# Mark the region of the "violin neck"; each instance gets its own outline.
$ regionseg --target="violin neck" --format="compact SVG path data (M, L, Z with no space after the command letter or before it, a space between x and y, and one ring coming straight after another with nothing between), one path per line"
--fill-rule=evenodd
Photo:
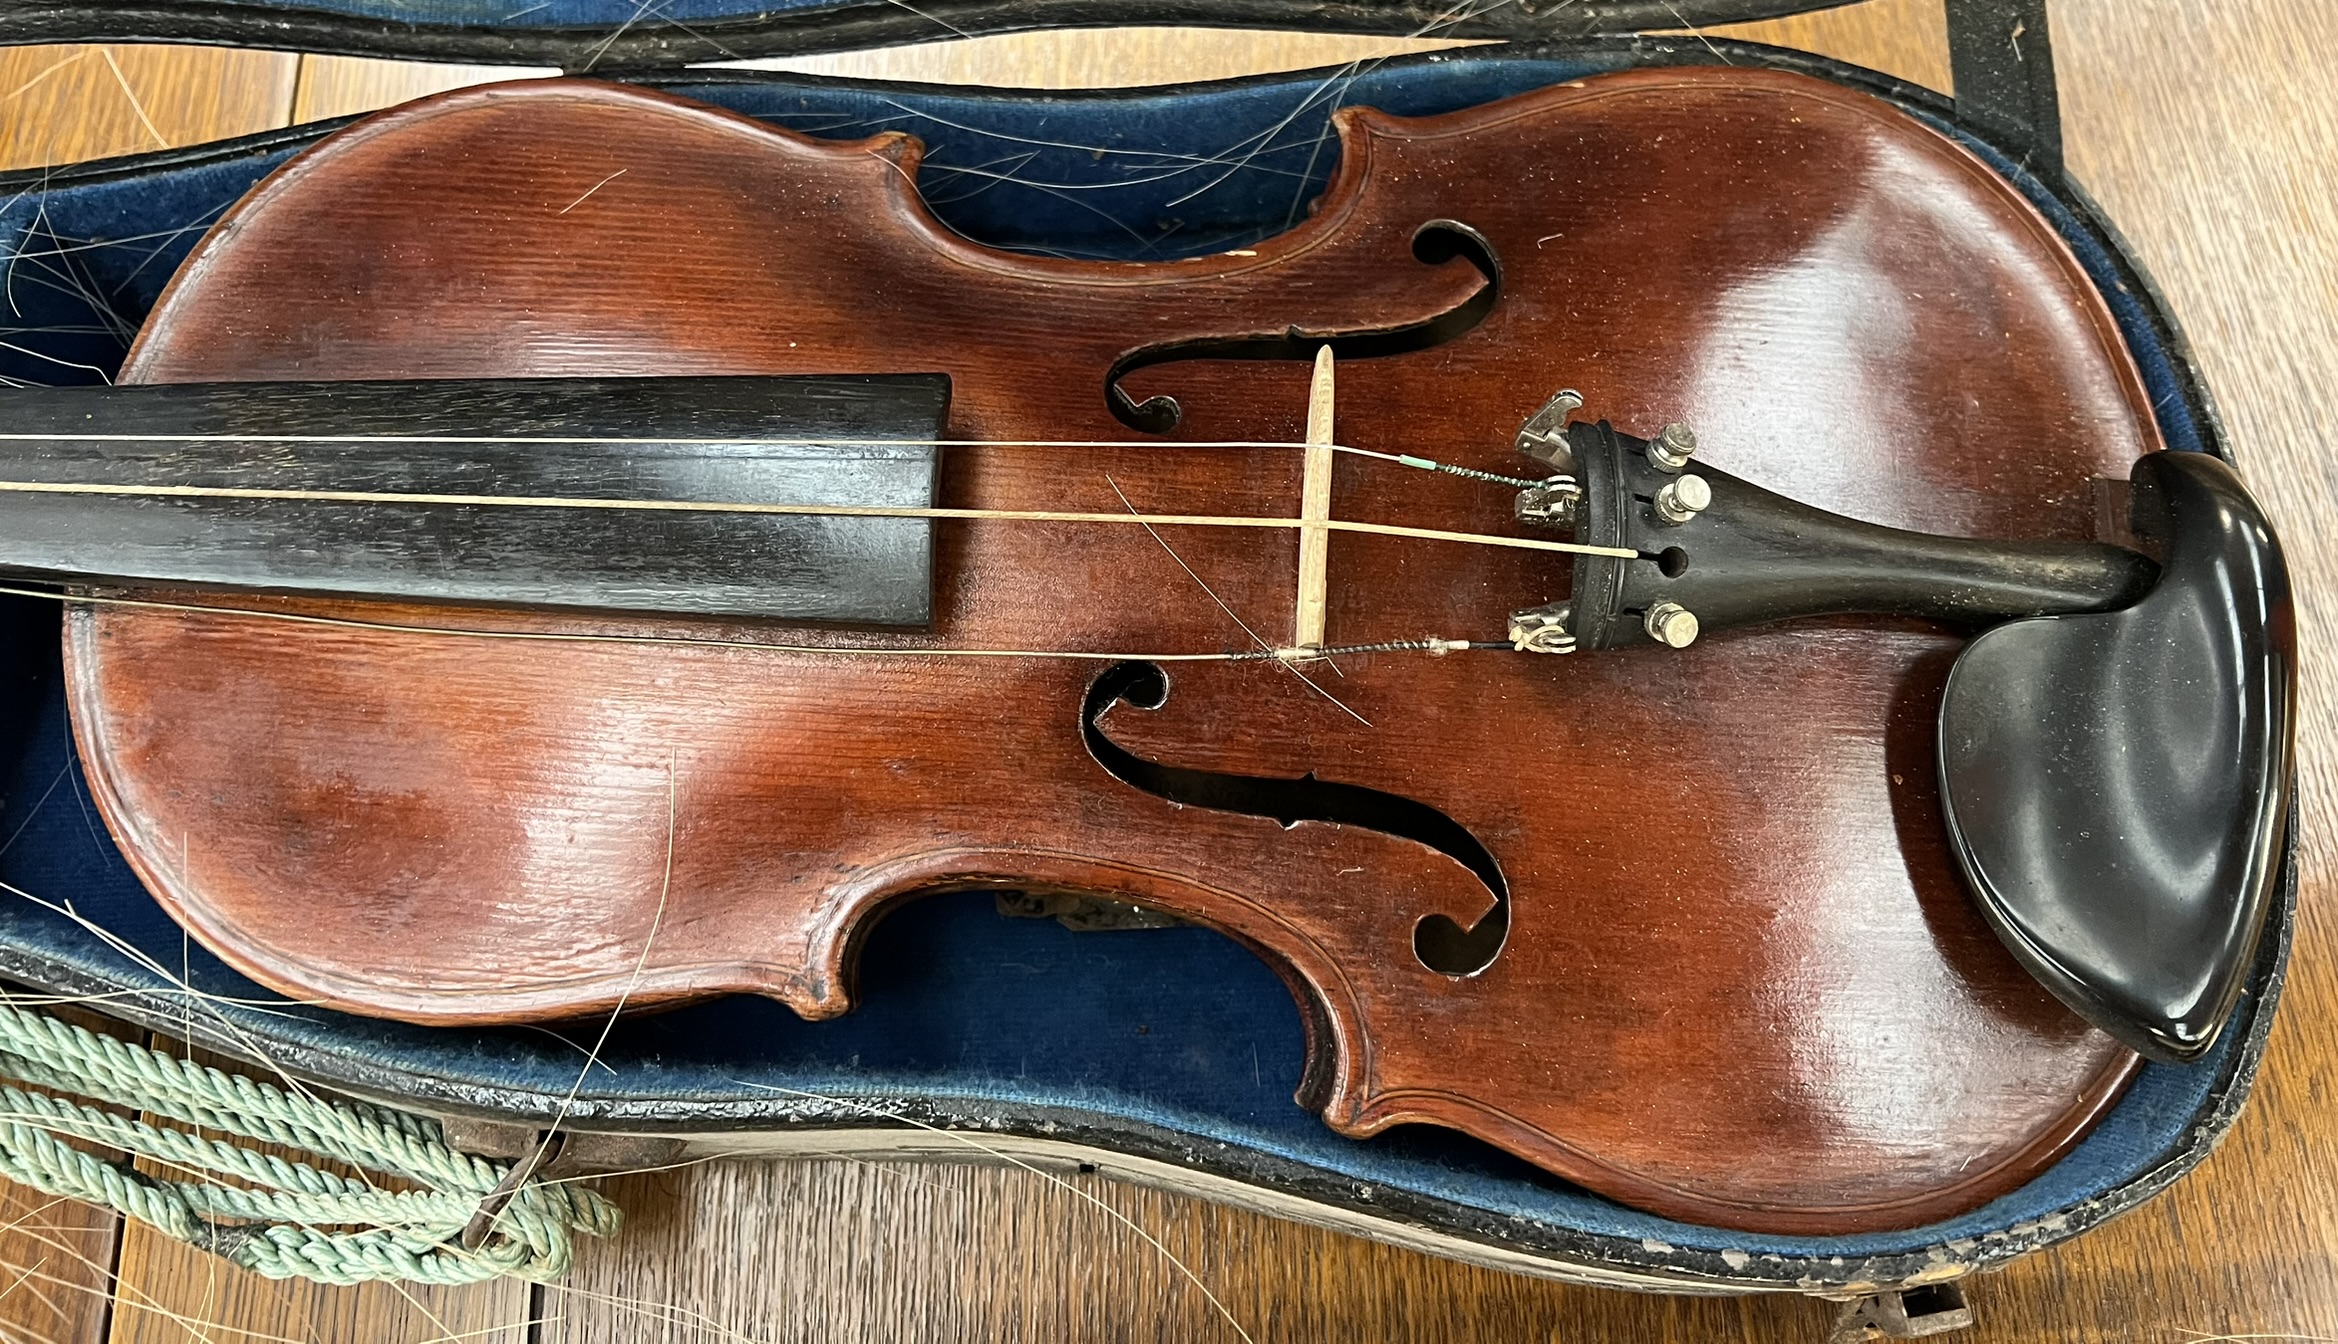
M932 613L931 519L910 517L828 517L678 508L688 503L932 507L950 383L940 375L203 384L27 389L0 394L0 573L52 582L149 584L366 598L923 627Z

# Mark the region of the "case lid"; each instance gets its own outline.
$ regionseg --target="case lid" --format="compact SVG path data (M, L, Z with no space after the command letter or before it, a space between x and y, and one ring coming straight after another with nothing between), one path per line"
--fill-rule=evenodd
M345 55L583 68L603 73L855 49L1033 29L1151 25L1257 28L1461 39L1542 40L1729 24L1839 7L1855 0L1466 0L1460 6L1438 0L932 0L913 6L886 0L433 0L0 0L0 44L105 40L192 42Z
M1465 0L1459 7L1436 0L929 0L915 7L895 0L413 0L0 0L0 45L82 42L184 42L364 57L557 67L609 77L721 62L824 53L1029 30L1149 25L1248 28L1527 42L1625 35L1755 21L1842 7L1858 0ZM2044 0L1945 0L1958 111L2026 167L2059 178L2061 166L2059 123Z

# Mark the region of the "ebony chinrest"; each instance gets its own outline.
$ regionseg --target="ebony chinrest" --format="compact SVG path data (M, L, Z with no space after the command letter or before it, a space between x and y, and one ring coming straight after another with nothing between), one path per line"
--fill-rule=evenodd
M2209 1050L2238 1000L2272 902L2291 780L2295 651L2290 586L2274 532L2229 465L2203 452L2160 452L2139 460L2132 474L2134 530L2162 550L2160 580L2140 602L2114 612L2017 620L1978 635L1951 669L1939 727L1942 796L1953 847L1992 925L2020 960L2075 1011L2151 1059L2182 1062Z

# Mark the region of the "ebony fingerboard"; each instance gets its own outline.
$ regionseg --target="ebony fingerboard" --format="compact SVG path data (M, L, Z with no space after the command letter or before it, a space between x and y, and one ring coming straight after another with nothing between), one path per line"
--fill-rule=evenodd
M159 584L406 600L924 627L933 616L931 520L493 504L168 495L167 488L589 500L932 507L950 384L941 374L156 385L10 390L0 397L0 572L48 580ZM8 487L30 482L164 489L166 493L43 493Z

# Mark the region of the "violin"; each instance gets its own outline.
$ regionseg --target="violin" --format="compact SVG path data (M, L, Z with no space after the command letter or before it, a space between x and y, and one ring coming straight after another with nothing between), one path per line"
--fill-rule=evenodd
M2234 472L2209 454L2166 451L2107 301L2037 207L1971 151L1871 96L1779 70L1661 69L1606 75L1427 120L1342 109L1337 172L1304 219L1253 248L1160 263L1071 261L975 245L938 224L917 194L915 140L820 141L639 88L568 79L469 89L372 116L289 161L210 229L140 332L116 388L9 391L0 403L0 561L16 591L61 596L70 711L90 789L120 850L175 919L240 971L297 999L425 1024L544 1022L748 992L822 1019L849 1009L856 951L888 909L941 889L994 889L1133 904L1230 934L1284 975L1308 1024L1302 1103L1356 1138L1416 1122L1453 1128L1624 1203L1722 1228L1832 1233L1914 1226L1983 1205L2066 1153L2150 1058L2197 1058L2234 1006L2265 921L2289 793L2294 641L2279 544Z

